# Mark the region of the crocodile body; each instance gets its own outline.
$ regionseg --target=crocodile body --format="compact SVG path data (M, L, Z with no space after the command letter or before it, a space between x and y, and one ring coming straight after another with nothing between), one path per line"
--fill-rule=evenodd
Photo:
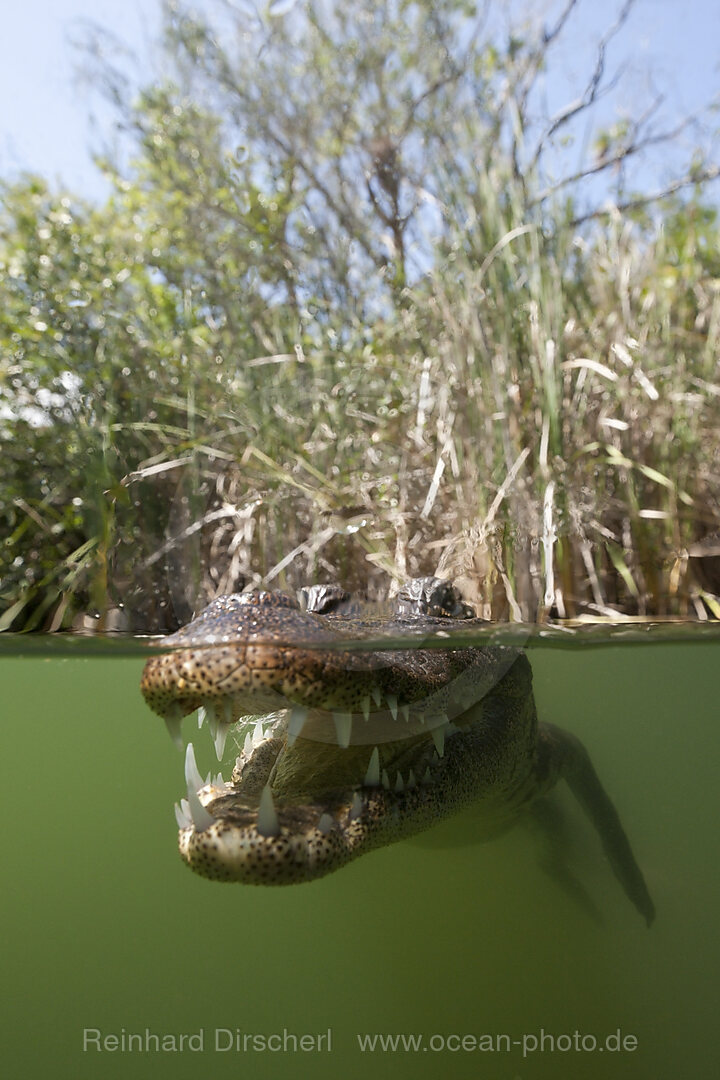
M321 877L369 850L415 834L471 803L482 801L490 830L502 828L540 800L560 779L565 779L593 822L617 878L649 925L655 910L618 816L581 744L572 735L537 720L530 665L523 651L505 646L436 648L448 631L469 626L472 613L449 583L430 578L410 582L401 591L390 614L377 614L334 586L305 589L305 610L284 593L255 592L217 598L198 618L161 643L168 651L148 660L140 686L149 706L163 717L177 740L181 718L197 709L210 726L220 758L229 728L244 717L266 717L247 733L230 781L198 775L191 743L186 756L187 797L177 809L180 854L194 870L212 879L260 884L289 884ZM378 648L379 633L424 638L407 648Z

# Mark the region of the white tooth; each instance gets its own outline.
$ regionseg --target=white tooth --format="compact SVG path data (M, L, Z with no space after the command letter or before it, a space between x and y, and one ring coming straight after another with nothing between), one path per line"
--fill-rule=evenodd
M280 827L278 817L275 808L270 787L267 784L263 789L259 804L256 831L261 835L267 837L274 837L280 835Z
M398 771L397 773L395 787L395 792L400 793L404 792L405 786L401 773Z
M309 710L303 706L297 705L293 705L288 724L288 728L287 741L289 746L293 745L298 737L301 733Z
M257 721L252 736L252 747L255 748L259 747L265 740L263 725L261 721Z
M204 786L204 782L199 771L197 766L193 744L189 742L186 749L185 766L185 778L188 785L188 789L192 788L195 792Z
M321 833L326 834L332 829L335 823L331 815L327 813L323 813L318 821L317 828Z
M207 712L205 706L200 706L198 709L198 728L201 729L206 719Z
M371 689L370 693L377 707L379 707L381 703L382 697L381 692L378 686L374 685Z
M370 709L370 699L368 695L362 699L361 708L365 721L369 721Z
M336 730L337 739L338 745L342 748L346 748L349 746L352 732L352 714L346 713L333 712L333 718Z
M422 780L423 783L428 783L432 782L432 776L431 771L429 766L427 766L424 774Z
M349 815L350 820L354 820L358 818L362 812L363 804L362 800L358 792L356 790L353 795L353 800Z
M217 759L221 760L224 752L227 735L232 725L227 723L219 722L217 726L217 730L214 741L215 748Z
M245 737L243 748L243 752L246 757L250 757L252 753L253 747L252 737L249 731L247 731Z
M379 751L376 746L372 752L364 781L364 786L378 786L380 782L379 755Z
M406 704L399 707L399 713L402 719L406 722L408 722L410 718L410 707Z
M214 779L213 785L218 788L224 788L226 785L223 777L222 772L219 772Z
M179 706L172 706L169 714L164 718L167 730L172 740L178 749L182 750L181 721L182 717L182 713Z
M426 721L425 714L423 713L416 713L416 718L419 720L420 724L424 725Z
M432 729L431 733L435 747L439 757L442 757L444 753L445 733L444 727L437 727Z
M209 827L214 821L213 817L207 811L200 801L195 791L188 782L187 797L192 823L196 831L203 831Z
M389 778L387 770L382 770L382 785L384 789L390 790L390 785Z
M410 768L408 776L407 786L409 789L416 788L417 784L416 778L413 770Z
M174 808L176 821L179 829L186 829L192 824L192 820L188 811L187 814L182 806L175 803ZM187 800L182 800L183 804L187 805Z
M386 697L386 701L389 709L394 719L397 720L398 710L398 700L396 695L388 694Z

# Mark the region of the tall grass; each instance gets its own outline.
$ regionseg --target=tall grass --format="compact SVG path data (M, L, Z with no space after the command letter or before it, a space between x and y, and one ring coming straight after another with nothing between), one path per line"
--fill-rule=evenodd
M489 183L483 193L482 234L499 237L479 266L461 253L434 279L428 305L436 311L438 351L429 368L429 380L454 387L437 421L455 441L457 503L470 512L457 521L439 567L444 572L469 575L487 614L532 618L555 615L704 614L682 556L691 542L718 523L717 459L719 440L717 342L720 299L718 281L705 271L698 250L673 251L668 218L664 224L636 223L613 213L586 238L562 227L545 237L541 221L510 224L493 194L508 187Z
M246 341L233 352L202 309L179 294L177 323L164 296L164 321L153 337L158 287L138 257L122 288L135 287L123 309L105 314L104 367L88 365L82 393L59 404L42 427L20 419L21 396L41 390L40 359L54 373L68 363L50 330L25 336L22 385L14 388L6 360L4 400L13 417L1 422L6 467L0 629L126 626L138 630L160 630L185 619L210 596L249 585L290 588L331 577L376 597L407 576L436 572L459 580L484 617L530 621L553 618L718 615L720 602L689 571L688 548L720 524L720 372L720 275L714 262L718 233L714 218L695 203L667 205L656 219L632 219L613 212L582 230L529 209L511 178L489 171L479 176L475 202L449 208L435 266L404 292L394 317L363 328L312 329L299 332L279 312L260 336L282 350L262 356Z
M687 547L718 524L720 392L715 351L720 327L720 289L697 255L679 260L666 224L625 220L611 211L603 226L582 237L567 227L546 235L542 221L511 225L499 204L494 217L489 183L481 223L470 215L464 222L464 243L407 295L398 325L379 328L374 346L330 355L319 350L261 365L273 378L250 384L240 368L233 393L255 425L222 440L224 449L234 447L235 462L205 471L201 488L209 523L193 537L203 570L197 587L206 595L245 582L293 587L318 578L338 577L351 587L380 595L392 580L432 571L457 578L487 618L534 620L552 617L707 616L702 589L688 572Z

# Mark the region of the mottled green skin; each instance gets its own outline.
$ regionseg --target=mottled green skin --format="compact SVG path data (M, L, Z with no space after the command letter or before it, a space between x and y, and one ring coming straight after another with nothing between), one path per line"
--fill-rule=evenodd
M152 709L166 717L188 714L201 705L228 719L300 707L304 719L299 736L287 711L275 721L264 742L238 757L230 792L206 792L204 801L212 821L180 828L180 853L193 869L210 878L261 884L287 884L319 878L367 851L421 831L472 802L482 803L490 832L511 821L564 778L588 811L624 890L649 923L655 911L615 811L579 742L559 729L537 723L530 664L522 651L505 647L355 651L341 646L385 632L431 635L468 624L469 610L449 584L423 578L406 586L391 617L373 620L338 590L307 591L310 610L302 611L294 600L279 593L253 593L220 598L188 626L162 643L173 650L147 661L141 688ZM270 829L258 808L263 790L272 791L275 812ZM347 745L337 745L342 730L335 722L351 716ZM376 747L377 771L368 781L368 770Z

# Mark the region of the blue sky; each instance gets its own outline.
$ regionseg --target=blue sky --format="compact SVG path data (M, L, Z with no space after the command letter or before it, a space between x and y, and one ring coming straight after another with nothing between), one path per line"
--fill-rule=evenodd
M158 29L160 0L26 0L6 5L3 14L3 63L0 67L0 176L10 177L27 168L64 183L70 190L91 197L103 197L104 184L91 163L91 147L100 145L88 118L92 109L100 125L109 124L110 116L78 81L75 72L77 57L69 43L79 30L83 19L92 19L111 30L142 55ZM691 111L720 93L720 0L639 0L616 55L624 55L631 65L626 106L632 110L635 96L639 107L647 84L647 72L652 69L654 85L664 93L670 112ZM568 85L583 78L587 62L586 45L598 29L606 27L617 4L584 0L580 14L569 29L561 66L551 72L547 88L551 102L568 100ZM536 11L552 5L534 4Z
M154 0L22 0L5 6L3 13L3 62L0 66L0 176L9 177L22 170L30 170L63 182L72 190L91 197L103 195L105 188L91 161L91 148L99 143L89 119L91 111L97 113L100 123L110 123L111 117L94 95L91 101L87 89L77 77L77 54L70 42L80 35L83 22L89 20L99 23L142 52L157 31L159 20L159 3Z

